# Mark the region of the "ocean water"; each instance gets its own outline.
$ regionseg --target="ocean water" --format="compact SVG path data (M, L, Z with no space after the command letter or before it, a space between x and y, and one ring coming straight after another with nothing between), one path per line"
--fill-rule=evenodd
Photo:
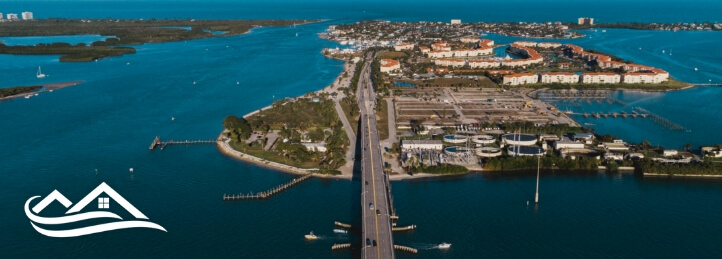
M0 224L0 258L89 257L120 258L136 257L289 258L358 258L359 250L330 251L333 243L359 242L359 234L333 235L333 220L360 225L360 182L312 179L266 201L222 202L222 194L258 192L295 178L289 175L224 157L212 146L171 146L162 151L146 149L155 135L167 139L207 139L216 137L226 114L246 114L283 97L300 95L329 85L343 68L341 62L320 56L320 49L337 45L315 37L330 24L366 19L431 20L458 17L482 20L546 20L554 14L524 10L500 12L493 9L449 8L432 14L421 7L393 10L376 3L345 9L324 2L306 6L276 2L263 6L230 2L121 2L7 1L0 8L2 12L34 11L36 17L205 18L269 18L332 19L322 23L291 27L254 29L250 34L182 42L140 45L136 54L110 58L90 63L60 63L57 56L0 56L0 87L80 80L86 83L30 98L0 103L0 211L6 214ZM714 180L677 180L640 178L625 174L543 172L541 180L541 204L526 206L534 194L534 173L519 172L506 174L479 174L391 183L401 225L417 224L417 230L393 235L396 243L421 249L419 255L396 254L400 258L552 257L721 257L718 241L722 228L719 222L722 182ZM49 238L34 231L23 211L25 200L36 195L44 196L56 189L74 202L105 181L154 222L163 226L168 232L144 229L121 230L74 238ZM721 40L718 32L650 32L610 30L570 42L668 70L677 79L693 82L719 81L721 53L708 50ZM690 134L666 132L652 123L606 119L595 130L620 135L626 139L645 138L672 146L684 143L718 142L720 87L707 87L668 93L618 93L620 99L665 116L693 130ZM620 12L616 20L710 20L720 4L680 6L673 4L661 12L641 11L639 17ZM588 13L563 14L561 18L580 15L615 18L594 4L587 4ZM38 65L50 76L42 81L33 77ZM312 230L322 239L307 243L302 236ZM453 243L448 252L432 248L442 242ZM48 207L48 215L65 211L56 203ZM508 43L515 39L490 34L497 42ZM673 49L674 56L661 56L661 49ZM128 217L113 201L110 209ZM616 109L593 105L581 109ZM699 73L688 67L700 67Z

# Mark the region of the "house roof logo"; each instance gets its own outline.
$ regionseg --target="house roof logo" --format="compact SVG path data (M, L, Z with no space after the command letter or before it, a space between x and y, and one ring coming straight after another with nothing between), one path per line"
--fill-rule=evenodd
M35 230L44 235L52 237L73 237L86 235L108 231L131 228L148 228L160 230L167 232L163 227L155 223L148 221L148 218L119 194L104 182L103 182L73 206L69 207L74 204L57 190L52 191L52 192L30 209L29 208L31 202L41 196L33 196L26 201L24 208L27 217L31 220L31 224ZM57 225L77 222L90 219L97 219L102 218L117 219L118 221L73 229L61 230L50 230L39 227L36 223L46 225ZM116 214L108 211L94 211L75 214L81 211L92 202L97 199L99 209L108 209L110 198L131 214L137 220L125 220ZM67 216L53 217L43 217L36 215L40 212L54 201L57 201L66 208L70 207L68 211L66 212ZM97 198L102 194L109 196Z

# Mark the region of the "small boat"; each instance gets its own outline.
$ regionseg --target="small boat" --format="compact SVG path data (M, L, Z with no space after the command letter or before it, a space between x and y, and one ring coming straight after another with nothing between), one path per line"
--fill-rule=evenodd
M38 96L40 94L36 93L35 92L34 96Z
M697 69L695 66L694 71L698 71L698 67Z
M28 99L32 96L30 95L26 95L25 98Z
M606 30L602 30L603 33L606 33Z
M53 92L53 90L49 90L49 92Z
M296 37L298 37L298 33L296 33Z
M38 70L36 74L36 77L39 79L45 78L48 75L46 75L41 72L41 68L39 65Z
M662 50L662 53L665 53L665 50Z
M176 118L172 117L172 121L176 120L174 119Z
M236 85L239 85L241 83L238 81L237 80Z
M596 124L590 123L584 123L585 126L596 126Z
M437 248L442 249L449 249L451 245L452 244L447 243L443 243L437 246L439 247Z
M196 83L196 81L193 81L194 86Z
M339 229L334 229L333 232L339 234L347 234L348 232L347 230Z
M313 231L311 231L310 234L308 234L304 236L306 240L314 240L318 239L318 236L314 235Z

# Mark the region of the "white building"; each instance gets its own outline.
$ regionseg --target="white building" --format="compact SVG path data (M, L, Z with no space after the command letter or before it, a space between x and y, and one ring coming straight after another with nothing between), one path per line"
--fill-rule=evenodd
M537 47L542 48L558 48L562 46L562 44L557 42L541 42L537 44Z
M572 140L568 138L564 138L560 140L558 140L553 142L553 146L555 150L568 149L581 149L585 148L585 143L578 141L572 141Z
M493 54L493 49L489 47L481 47L483 48L479 48L475 49L476 53L477 54L473 56L484 55L489 55Z
M496 68L501 66L500 61L494 60L468 60L468 64L470 68Z
M450 23L453 24L461 24L461 20L459 19L452 19Z
M432 50L428 47L424 46L420 46L419 48L422 54L426 54Z
M460 39L461 42L468 43L475 43L480 41L480 39L476 37L464 37Z
M14 13L8 13L7 15L7 19L10 20L18 20L18 15Z
M513 85L533 84L538 82L538 75L529 73L519 73L515 74L505 75L503 78L503 84L506 85L510 85L515 86Z
M567 72L547 72L549 73L545 73L541 74L541 82L544 83L560 83L569 84L578 83L579 81L579 75L575 73Z
M605 84L609 84L620 83L621 81L621 76L618 74L612 73L600 72L598 73L586 73L582 74L582 83L589 84L596 83Z
M440 42L438 42L431 45L431 48L435 51L451 51L451 47L444 41Z
M442 59L438 59L434 60L434 63L439 66L449 66L460 67L466 65L466 61L462 59L444 58L440 58Z
M22 15L22 19L25 20L33 20L33 13L31 12L22 12L21 15Z
M399 43L401 44L396 44L394 47L395 50L398 51L409 50L413 50L415 45L414 44L406 43Z
M396 60L390 59L382 59L380 62L380 72L389 73L396 70L400 70L400 62Z
M0 13L0 20L4 20L4 18L3 13Z
M417 150L441 150L443 149L443 145L441 140L402 140L401 143L401 147L402 151Z
M451 57L453 56L453 52L449 51L437 50L432 50L434 51L430 51L427 53L429 58L438 58Z
M301 143L307 150L311 151L322 152L326 152L327 150L324 142L320 142L322 143Z
M537 45L537 43L536 42L526 41L517 41L512 44L514 44L526 47L536 47Z

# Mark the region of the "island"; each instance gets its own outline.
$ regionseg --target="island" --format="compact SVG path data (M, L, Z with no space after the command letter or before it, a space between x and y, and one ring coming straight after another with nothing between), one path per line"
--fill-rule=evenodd
M135 53L135 49L128 45L177 41L237 35L249 32L253 27L270 26L286 26L313 22L317 20L196 20L192 19L178 20L157 19L143 20L109 19L68 19L52 18L46 19L16 21L0 23L0 36L44 36L67 35L94 35L109 36L103 41L96 41L89 45L82 43L75 45L64 43L40 44L33 46L7 46L0 43L0 54L31 55L40 55L55 54L62 55L59 61L68 62L86 62L108 57Z
M276 102L270 107L244 116L245 120L229 117L240 126L229 126L225 120L220 150L231 149L246 160L265 161L284 171L306 173L310 170L326 170L325 176L350 178L353 174L353 164L359 164L361 151L353 146L360 137L361 117L369 110L367 92L373 89L371 112L375 114L376 128L385 171L391 180L459 174L471 172L511 172L520 170L543 169L570 171L632 171L645 176L700 176L705 177L722 175L722 167L714 163L722 160L721 146L679 150L652 146L648 141L629 143L618 137L598 134L576 121L575 117L648 119L665 128L684 131L685 127L640 107L630 107L610 94L619 89L639 91L668 91L688 88L694 85L674 80L667 71L575 45L552 42L518 41L502 44L486 38L474 28L487 25L454 23L362 21L357 23L331 26L319 36L339 43L346 47L322 49L322 55L346 61L345 69L331 86L305 96ZM578 105L583 102L616 105L623 107L621 112L578 113L561 109L560 105ZM329 139L342 131L349 140L348 144L329 144ZM296 109L313 104L325 107L323 113L311 108ZM495 55L495 48L505 48L506 58ZM337 118L329 115L334 105ZM344 148L347 155L340 163ZM301 125L299 117L308 123Z

